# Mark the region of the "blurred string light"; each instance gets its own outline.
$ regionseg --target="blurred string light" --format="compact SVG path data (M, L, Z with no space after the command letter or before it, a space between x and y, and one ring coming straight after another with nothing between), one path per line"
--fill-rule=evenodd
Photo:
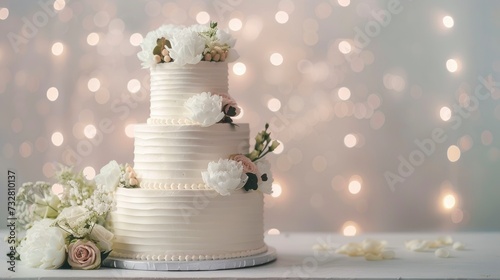
M91 46L94 46L98 44L100 39L99 35L97 33L93 32L87 36L87 44Z
M85 176L87 180L91 180L95 178L96 172L94 168L90 166L88 166L84 168L82 172L84 176Z
M85 126L84 131L83 131L85 136L90 139L94 138L96 136L97 132L97 130L95 126L91 124L87 124L89 125Z
M446 16L442 18L443 25L447 28L452 28L454 25L454 21L452 17L450 16Z
M348 87L342 87L338 89L338 95L339 99L343 100L344 101L349 100L350 96L351 98L351 93Z
M271 196L275 198L279 197L282 193L282 189L281 185L277 182L273 182L275 183L272 183L272 192Z
M278 11L275 15L275 19L278 23L283 24L287 23L289 19L289 16L287 12L283 11Z
M361 178L358 176L352 176L349 182L348 187L348 191L352 194L358 194L361 190L362 185L361 182Z
M280 233L280 231L279 230L275 228L272 228L268 230L267 234L270 235L279 235Z
M134 137L134 128L135 124L131 123L133 124L129 124L125 126L125 133L127 137L132 138Z
M339 0L337 1L340 6L345 7L349 6L350 4L350 0Z
M140 90L141 86L140 82L136 79L131 79L127 84L127 88L130 93L136 93Z
M64 191L64 186L62 184L56 183L54 184L53 184L51 188L52 192L56 195L62 195Z
M229 29L233 31L237 31L241 30L241 29L243 25L241 20L237 18L231 18L233 19L229 20L228 25Z
M452 113L451 109L449 107L443 106L440 110L440 117L443 121L447 121L450 120Z
M450 162L454 162L458 161L461 155L461 152L459 147L455 145L451 145L447 150L447 157Z
M279 53L272 53L270 57L270 61L272 65L277 66L281 65L283 62L283 56Z
M358 227L356 223L352 221L348 221L344 223L342 227L342 234L345 236L355 236L358 232Z
M341 53L344 54L348 54L352 51L352 47L350 43L347 41L343 40L338 44L338 48Z
M446 62L446 67L448 71L452 73L457 71L458 69L458 64L457 60L453 59L448 59Z
M246 72L246 66L245 64L241 62L238 62L233 65L233 73L239 76L241 76L245 74Z
M8 18L9 14L9 9L4 7L5 8L1 8L0 11L0 20L6 20Z
M143 40L143 36L139 33L133 33L130 37L129 41L132 46L139 46L142 42Z
M198 13L197 12L196 19L197 23L200 24L207 24L210 20L210 16L206 11L202 11Z
M442 204L445 209L451 209L455 207L456 203L456 199L454 195L452 194L448 194L444 196L442 200Z
M268 109L273 112L276 112L280 110L281 106L281 101L279 99L275 98L271 98L267 103Z
M54 87L50 87L47 91L46 94L47 98L49 101L53 101L57 100L57 99L59 95L58 89Z
M65 0L55 0L53 6L55 10L60 11L64 9L66 5L66 4Z
M51 137L51 142L52 140L53 145L57 146L61 146L64 141L64 138L62 133L60 132L54 132Z
M356 146L357 142L357 139L355 135L351 134L347 134L344 138L344 144L347 148L351 148Z
M87 85L89 90L89 91L94 92L98 91L101 85L100 80L96 78L90 78Z
M53 55L58 56L62 54L64 50L64 46L61 42L57 42L53 44L51 50Z

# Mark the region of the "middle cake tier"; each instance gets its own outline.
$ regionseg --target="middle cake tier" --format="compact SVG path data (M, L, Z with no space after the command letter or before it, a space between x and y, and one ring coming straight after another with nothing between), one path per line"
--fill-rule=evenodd
M249 124L234 124L220 123L209 127L203 127L196 125L161 125L141 124L135 125L134 162L134 169L143 188L180 189L196 189L205 188L201 175L201 171L206 171L209 162L227 158L232 154L244 154L249 152Z

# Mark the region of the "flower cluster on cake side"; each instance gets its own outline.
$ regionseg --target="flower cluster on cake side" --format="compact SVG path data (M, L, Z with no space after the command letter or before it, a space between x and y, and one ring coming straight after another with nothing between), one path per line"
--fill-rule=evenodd
M267 131L270 125L266 124L265 129L258 133L255 139L254 150L247 154L235 154L231 155L226 159L219 159L216 163L215 161L209 162L207 171L202 172L202 179L207 186L216 191L221 195L230 195L231 192L242 188L247 191L256 190L266 194L271 194L273 178L269 161L264 158L268 153L274 151L279 145L279 141L271 139L271 133Z
M73 172L71 168L62 166L55 176L56 184L41 181L24 183L17 193L16 200L18 208L16 215L18 225L26 229L26 234L22 239L18 240L16 246L17 256L26 266L48 269L54 269L62 267L70 267L74 269L97 269L112 250L113 234L108 228L106 222L109 214L115 207L114 196L115 188L120 187L133 188L139 185L134 171L130 166L119 165L116 161L112 161L101 169L99 174L92 180L87 180L81 172L77 173Z

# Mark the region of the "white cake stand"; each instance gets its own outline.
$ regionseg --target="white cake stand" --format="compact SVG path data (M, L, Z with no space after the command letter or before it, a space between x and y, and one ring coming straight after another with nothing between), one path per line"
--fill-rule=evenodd
M268 263L274 261L277 257L276 250L272 247L268 247L268 251L257 255L245 257L229 259L215 260L191 261L160 261L136 260L108 257L104 261L102 265L107 267L123 269L140 270L165 271L197 271L202 270L206 271L213 270L218 270L242 268L256 266Z

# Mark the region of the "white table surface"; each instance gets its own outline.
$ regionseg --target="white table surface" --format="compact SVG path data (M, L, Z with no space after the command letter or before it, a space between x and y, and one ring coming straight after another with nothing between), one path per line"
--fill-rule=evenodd
M4 241L0 248L3 256L0 267L0 277L32 279L76 278L81 279L101 279L106 278L129 279L150 279L154 278L185 279L282 279L306 278L313 279L500 279L500 232L488 233L385 233L369 234L353 237L345 237L337 234L321 233L283 233L277 236L266 236L267 244L277 249L278 259L272 263L256 267L230 270L212 271L172 271L143 271L103 268L91 271L65 270L46 270L24 267L20 261L16 262L16 273L8 272L5 254L7 249ZM388 247L396 252L396 258L392 260L374 261L368 261L361 257L350 257L327 251L313 251L314 244L327 243L334 248L348 242L361 242L364 238L382 239L388 241ZM433 252L416 252L408 251L404 246L404 241L412 239L434 239L444 235L451 235L455 241L463 242L467 250L455 251L450 248L451 258L436 258ZM2 230L0 235L5 237L6 231Z

